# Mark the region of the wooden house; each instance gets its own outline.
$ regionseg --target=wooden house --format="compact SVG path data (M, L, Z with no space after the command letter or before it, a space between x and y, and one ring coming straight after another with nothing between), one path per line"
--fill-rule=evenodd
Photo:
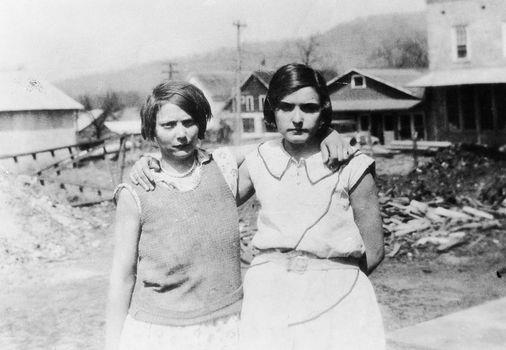
M416 130L419 139L426 139L427 129L423 107L423 98L424 88L406 87L408 83L421 76L423 72L411 69L352 69L329 81L328 85L331 99L333 114L333 123L336 129L341 132L362 131L368 131L383 143L387 144L393 140L410 139Z
M68 145L76 143L77 117L78 111L84 109L82 105L51 84L25 72L18 71L14 72L0 72L0 155L15 154Z
M266 135L266 131L263 119L263 111L264 103L270 81L274 72L268 71L254 71L244 80L240 87L241 93L241 114L243 138L260 138ZM228 118L236 118L236 98L232 94L229 98L224 107L224 112L228 113Z

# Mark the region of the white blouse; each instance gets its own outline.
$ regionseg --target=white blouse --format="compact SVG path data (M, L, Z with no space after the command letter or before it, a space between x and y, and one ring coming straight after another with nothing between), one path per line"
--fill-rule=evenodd
M285 151L281 140L273 140L259 145L257 149L246 156L246 164L261 205L258 218L258 230L251 243L258 249L282 248L302 250L324 258L353 256L360 257L365 251L364 244L354 218L349 196L350 191L368 169L375 163L373 159L363 154L358 154L345 166L334 172L330 170L323 164L321 153L317 153L306 159L302 159L298 162Z

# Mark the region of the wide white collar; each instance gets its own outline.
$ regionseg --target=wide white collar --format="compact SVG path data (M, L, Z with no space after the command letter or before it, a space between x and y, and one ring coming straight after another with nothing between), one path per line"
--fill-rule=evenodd
M307 158L302 158L298 161L294 158L285 150L281 139L276 139L260 144L257 149L259 157L260 157L270 174L276 179L281 180L291 165L296 166L303 165L307 176L311 184L315 184L325 178L332 175L335 171L328 168L323 162L321 151Z

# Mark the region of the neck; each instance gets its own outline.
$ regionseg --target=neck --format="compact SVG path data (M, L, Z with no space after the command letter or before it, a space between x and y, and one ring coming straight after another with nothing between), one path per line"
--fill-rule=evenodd
M163 169L169 172L178 173L184 173L190 170L194 165L196 158L196 153L184 159L176 158L169 154L162 152L161 165Z
M319 152L321 147L319 147L320 141L315 138L313 138L302 144L296 144L288 142L283 138L283 146L287 153L298 161L301 158L307 158Z

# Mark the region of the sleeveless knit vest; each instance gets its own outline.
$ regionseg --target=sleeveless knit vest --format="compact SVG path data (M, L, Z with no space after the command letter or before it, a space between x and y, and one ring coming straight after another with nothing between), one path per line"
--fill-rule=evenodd
M240 249L238 225L238 215L235 200L215 162L213 160L202 165L201 181L195 189L183 192L161 183L157 184L154 191L146 192L139 186L132 186L140 199L141 215L141 231L138 247L137 277L130 305L129 313L134 319L151 323L180 326L201 323L239 312L242 295L240 261Z

